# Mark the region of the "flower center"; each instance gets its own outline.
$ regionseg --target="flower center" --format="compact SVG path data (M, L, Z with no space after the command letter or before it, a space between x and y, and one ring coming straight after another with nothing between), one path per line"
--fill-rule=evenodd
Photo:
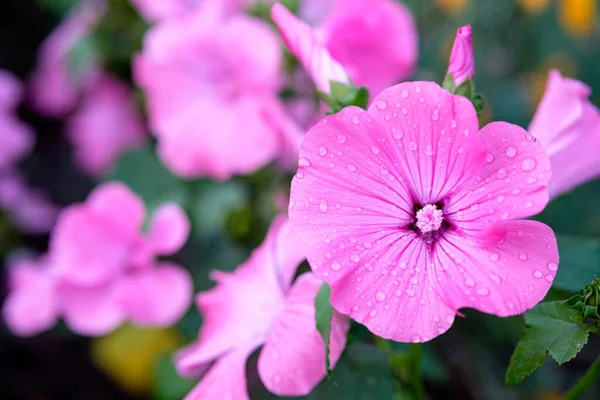
M433 204L427 204L420 210L416 214L416 227L419 228L422 233L425 233L437 231L441 227L443 220L443 211L439 209Z

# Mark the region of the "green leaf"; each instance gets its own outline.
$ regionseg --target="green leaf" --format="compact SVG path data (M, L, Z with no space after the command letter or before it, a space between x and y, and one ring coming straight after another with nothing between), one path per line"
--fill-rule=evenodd
M332 380L324 380L307 396L300 398L307 400L327 400L336 399L353 400L392 399L394 395L394 380L387 356L373 345L361 343L349 344L332 374Z
M195 380L185 379L179 376L173 364L172 356L165 356L158 361L155 370L155 379L153 393L153 398L157 400L178 400L184 398L186 394L190 392L197 382Z
M331 371L330 359L329 358L330 350L329 346L330 342L332 317L333 317L333 309L330 302L331 290L330 286L324 282L321 286L315 298L315 313L316 327L322 338L325 346L325 364L328 377L330 377Z
M573 293L577 292L593 280L595 275L600 269L600 241L597 239L586 238L566 235L557 235L558 245L560 252L560 262L556 277L553 283L553 287L569 291Z
M523 335L512 356L506 374L506 385L510 387L516 385L544 363L545 359L548 353L559 365L575 357L587 342L589 332L595 329L590 325L585 325L580 313L569 308L560 301L539 304L531 310L525 313L526 324Z

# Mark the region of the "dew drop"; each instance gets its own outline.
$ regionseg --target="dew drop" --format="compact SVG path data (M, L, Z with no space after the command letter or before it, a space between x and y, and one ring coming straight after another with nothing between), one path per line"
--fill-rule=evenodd
M418 343L422 342L422 338L417 334L413 334L415 335L412 335L410 340L414 343Z
M433 112L432 117L432 119L433 121L437 121L439 118L439 113L437 109Z
M421 93L422 90L420 86L416 86L415 91L417 93Z
M379 147L376 146L372 146L371 149L372 153L376 155L380 153L380 151Z
M554 275L550 274L548 274L545 276L545 280L549 282L553 282L554 278Z
M490 153L489 152L486 156L486 162L489 163L493 162L494 158L494 156Z
M418 147L416 143L414 142L410 142L409 147L409 149L413 151L417 150Z
M326 201L325 200L321 200L319 206L319 210L324 213L325 212L327 211L328 207L328 205Z
M500 258L500 254L498 253L492 253L490 256L490 260L494 262L498 262Z
M415 294L414 290L410 289L408 289L407 288L406 293L409 297L414 297L415 295Z
M512 158L514 158L517 154L517 149L513 146L509 146L508 148L507 146L506 153L507 157Z
M344 135L339 135L337 139L337 142L340 144L342 144L346 142L346 136Z
M319 150L319 155L322 156L326 156L328 152L327 148L325 147L320 147Z
M402 108L402 109L401 111L403 115L407 115L408 113L408 109L406 108Z
M353 307L353 311L355 311L355 312L359 310L359 306L358 305L354 305Z
M547 268L551 271L557 271L558 267L558 264L554 262L548 262L547 264Z
M448 324L452 324L454 320L455 316L450 314L448 315L447 315L445 319Z
M542 278L543 274L541 271L537 270L533 271L533 274L532 274L534 278L538 279Z
M356 167L354 164L348 164L347 166L347 170L351 172L355 172L357 168Z
M504 168L500 168L497 173L497 178L501 180L506 178L508 174L508 171Z
M360 121L358 117L357 116L353 116L352 118L352 122L355 124L359 124Z
M537 165L537 161L533 158L527 158L523 160L521 164L521 169L526 172L534 170Z
M520 253L518 256L519 260L524 261L526 261L528 259L528 255L525 253Z
M408 89L403 89L401 93L401 95L403 98L407 98L409 96L409 92Z
M369 313L369 315L372 319L374 317L378 314L378 310L374 309Z
M483 297L489 296L490 292L490 290L489 289L485 287L480 287L482 288L478 288L476 291L477 294Z
M465 281L465 285L472 288L472 286L473 288L476 284L474 280L469 278Z
M393 138L397 140L401 139L403 137L404 133L402 130L394 130L393 133Z
M337 271L341 269L341 264L340 264L336 262L337 263L332 263L330 267L331 267L332 270Z
M457 124L456 120L453 119L451 122L451 128L456 128Z
M350 257L350 258L352 262L357 263L360 261L360 257L357 255L355 254Z
M501 280L499 276L492 274L488 276L495 282L495 283L499 285L501 284Z
M380 100L376 101L376 106L381 110L383 110L387 108L387 102L384 100Z
M301 155L298 159L298 164L299 166L303 166L308 167L312 165L310 161L306 157L302 156Z

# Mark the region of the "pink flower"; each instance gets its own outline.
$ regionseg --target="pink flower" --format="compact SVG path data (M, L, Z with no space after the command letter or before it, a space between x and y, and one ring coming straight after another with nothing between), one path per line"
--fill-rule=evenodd
M271 15L281 31L289 49L301 62L313 78L319 90L329 92L329 80L347 82L347 74L357 86L367 86L373 95L401 79L406 78L413 70L417 57L417 34L413 17L405 6L392 0L377 0L373 1L355 0L334 0L331 13L317 28L311 29L284 9L281 5L275 4Z
M456 37L449 60L448 74L452 74L455 86L458 87L468 79L473 79L475 71L475 66L473 50L472 35L471 27L469 24L458 29Z
M145 218L145 210L141 199L120 183L108 183L100 186L91 193L86 203L70 206L61 213L50 239L50 256L57 280L56 289L64 319L73 331L86 335L100 335L110 332L126 320L142 325L164 326L170 325L180 318L187 309L191 300L192 282L188 272L173 263L154 261L155 256L173 254L183 246L189 234L189 221L181 209L175 204L164 204L156 209L150 222L147 236L139 233Z
M54 292L54 282L51 275L50 267L45 256L37 259L30 257L19 257L8 262L8 288L9 292L2 309L3 318L10 329L17 335L26 337L31 336L48 329L55 325L58 319L58 306Z
M550 176L550 163L543 147L521 128L504 122L491 123L479 131L476 113L469 99L453 95L431 82L412 82L394 86L379 94L366 112L353 106L326 118L306 135L299 158L299 168L292 184L289 212L291 222L308 247L308 260L314 272L331 285L333 307L368 327L375 334L398 341L427 341L445 332L452 324L459 308L468 307L500 316L520 314L544 298L556 273L559 259L555 236L549 227L536 221L518 220L541 212L548 200L547 183Z
M0 70L0 169L4 169L12 167L31 151L35 142L34 134L30 127L19 120L16 115L16 109L21 100L22 94L21 84L16 77L6 71Z
M152 22L158 21L174 17L182 16L187 12L191 11L196 5L200 3L200 0L130 0L132 4L145 19Z
M212 1L181 18L160 22L148 32L144 40L143 52L133 61L135 80L147 93L150 126L158 141L158 153L165 165L178 175L187 178L206 176L222 180L237 174L251 173L278 157L283 139L279 132L286 127L273 126L271 121L281 122L285 115L277 97L280 84L280 69L281 52L273 31L262 21L243 15L224 16L223 12Z
M142 146L146 140L145 130L142 118L134 103L128 87L117 79L107 76L100 76L85 90L83 102L69 118L67 122L66 134L74 148L75 156L78 165L88 173L95 175L107 172L123 153Z
M307 395L325 375L325 351L323 342L315 326L314 299L322 283L310 273L305 273L292 282L297 267L304 258L304 247L298 244L298 238L291 230L286 217L278 217L273 223L263 244L254 251L249 260L232 273L214 271L212 275L217 284L213 289L199 294L196 299L197 305L204 319L198 342L183 350L177 358L176 365L181 375L193 376L207 369L210 362L215 362L186 400L226 398L240 400L247 399L245 372L246 359L258 346L263 345L258 361L258 371L262 381L269 390L278 395ZM335 364L343 351L349 326L347 319L335 313L332 324L330 361Z
M600 147L600 112L588 99L592 90L582 82L569 78L563 78L557 70L550 71L545 95L540 103L529 128L529 132L543 144L549 154L552 167L552 178L549 183L548 189L551 197L555 197L584 183L600 176L600 159L597 154Z
M70 54L78 43L89 35L106 11L106 5L103 0L87 0L75 5L66 18L50 35L40 46L36 69L30 78L30 83L28 97L33 107L39 112L50 117L60 117L69 112L76 102L80 91L85 83L96 71L95 60L86 60L85 65L78 66L78 70L74 71L70 62Z

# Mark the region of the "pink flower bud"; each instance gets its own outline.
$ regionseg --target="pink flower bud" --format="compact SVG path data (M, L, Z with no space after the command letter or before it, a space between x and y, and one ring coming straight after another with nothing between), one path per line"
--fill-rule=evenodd
M448 74L452 74L456 88L459 86L468 79L473 79L475 68L472 39L472 32L470 24L458 29L456 37L450 57L449 63Z

